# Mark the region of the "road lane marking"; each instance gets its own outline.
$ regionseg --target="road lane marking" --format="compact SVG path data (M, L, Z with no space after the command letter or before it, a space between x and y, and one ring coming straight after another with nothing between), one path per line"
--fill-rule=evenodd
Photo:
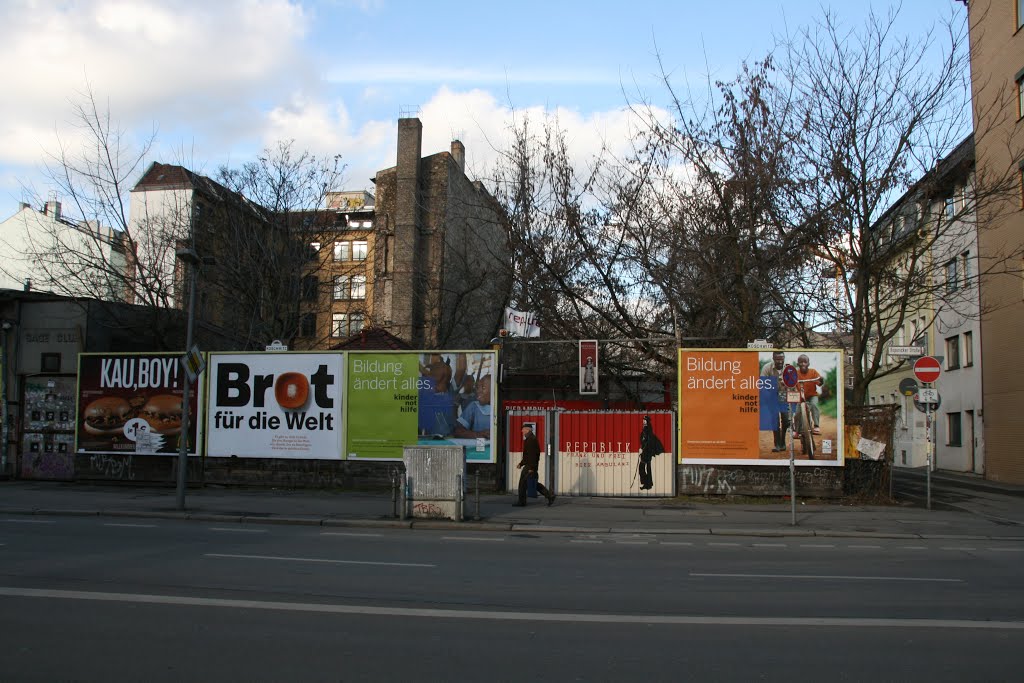
M366 533L344 532L321 532L321 536L333 536L356 537L381 537L383 534L375 533Z
M384 562L368 561L339 560L323 558L310 558L277 556L234 554L210 553L205 553L205 557L233 559L253 559L274 561L305 562L335 564L411 567L432 568L437 566L433 564Z
M784 574L751 574L729 573L699 573L691 572L689 576L700 577L723 578L746 578L761 579L766 578L789 579L849 580L878 581L936 582L949 583L963 583L963 579L919 577L866 576L840 575L806 575Z
M9 523L32 524L54 524L56 520L46 520L24 519L13 519L9 518L1 521Z
M849 548L852 549L880 549L883 547L879 545L850 545Z
M569 543L588 544L600 544L604 542L597 540L575 539L571 539Z
M620 545L647 545L651 542L647 541L635 541L619 540L614 543Z
M112 527L144 528L154 528L158 525L152 524L144 524L122 523L104 523L103 526Z
M211 527L207 529L211 531L223 532L246 533L267 533L267 529L256 529L238 528L230 527L232 528L220 527Z
M734 542L709 542L708 545L718 547L737 547L741 544Z
M986 620L829 617L771 617L616 614L557 612L478 611L459 609L417 608L230 599L161 595L18 588L0 586L0 595L11 597L97 601L118 603L163 605L355 615L486 620L496 621L594 623L618 626L625 624L664 625L771 626L799 627L816 626L847 628L889 628L908 629L931 628L1024 631L1024 621L990 621Z
M753 547L770 548L783 548L787 547L787 544L783 543L752 543Z
M492 542L502 542L506 540L504 537L480 537L458 536L441 536L442 540L467 541Z
M666 541L660 543L661 545L676 546L693 546L692 542L667 541Z
M977 549L973 547L962 547L946 546L941 548L941 550L948 551L974 551Z
M997 552L1024 552L1024 548L1009 548L991 547L987 550Z
M928 550L927 546L900 546L900 549L907 550Z
M834 548L837 547L833 544L801 544L800 547L803 548Z

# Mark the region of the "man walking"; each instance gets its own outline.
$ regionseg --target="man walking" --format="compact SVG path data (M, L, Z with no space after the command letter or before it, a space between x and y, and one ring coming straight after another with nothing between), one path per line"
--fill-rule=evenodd
M518 486L518 501L513 505L518 506L525 506L527 498L528 478L532 477L537 478L540 459L540 444L530 424L524 423L522 427L523 439L522 457L516 468L521 470ZM552 505L556 496L537 480L537 491L547 499L548 506Z

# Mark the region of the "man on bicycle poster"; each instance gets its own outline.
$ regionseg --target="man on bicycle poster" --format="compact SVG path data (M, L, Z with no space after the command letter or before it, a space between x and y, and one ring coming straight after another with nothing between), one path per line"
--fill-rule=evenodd
M801 393L802 400L806 402L810 408L813 434L818 436L821 432L820 427L819 387L824 386L824 380L818 371L810 367L810 360L807 354L800 354L797 360L797 385Z

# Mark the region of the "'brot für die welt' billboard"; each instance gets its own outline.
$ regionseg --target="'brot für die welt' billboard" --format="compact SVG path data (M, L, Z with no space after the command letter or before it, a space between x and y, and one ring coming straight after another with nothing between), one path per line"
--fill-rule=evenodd
M212 353L207 371L209 384L207 423L207 456L212 457L247 457L313 459L340 459L342 439L341 413L342 409L343 355L336 353L270 353L228 354Z

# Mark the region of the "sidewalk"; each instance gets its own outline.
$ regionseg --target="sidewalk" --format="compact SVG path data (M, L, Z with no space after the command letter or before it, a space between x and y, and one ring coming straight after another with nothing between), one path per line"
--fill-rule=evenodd
M512 507L512 495L482 494L478 501L472 493L466 498L465 521L396 518L391 493L219 489L188 489L185 511L177 511L175 489L167 488L15 481L0 483L0 515L61 515L165 518L247 524L285 524L463 530L467 531L717 535L730 536L785 536L980 539L1024 541L1024 502L1018 518L992 519L969 511L898 506L853 506L837 504L797 504L795 527L789 502L754 504L739 502L696 502L680 499L633 499L560 496L550 508L541 498L524 508Z

